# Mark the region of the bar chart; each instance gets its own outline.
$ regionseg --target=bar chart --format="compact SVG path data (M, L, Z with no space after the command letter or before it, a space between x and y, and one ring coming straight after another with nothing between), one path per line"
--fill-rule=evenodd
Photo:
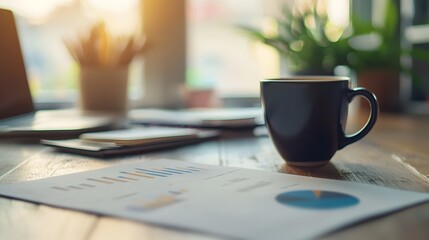
M99 186L117 184L125 184L129 182L142 181L146 181L154 179L170 178L173 177L192 174L204 171L208 170L207 169L190 166L182 167L176 166L171 167L166 167L148 168L136 167L132 169L125 171L120 171L115 175L109 176L89 177L81 180L83 181L74 185L67 185L63 186L59 185L55 186L51 186L51 189L64 192L96 188Z

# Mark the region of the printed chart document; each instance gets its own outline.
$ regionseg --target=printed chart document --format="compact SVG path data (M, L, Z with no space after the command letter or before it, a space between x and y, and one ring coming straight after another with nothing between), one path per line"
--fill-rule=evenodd
M134 153L151 151L194 144L215 138L220 134L215 130L202 130L177 128L153 127L144 127L142 128L134 128L100 132L82 134L79 139L55 140L41 140L42 144L53 147L57 150L72 153L97 157L109 157Z
M174 160L155 160L129 165L120 165L98 170L26 182L4 185L0 185L0 195L61 207L114 216L202 232L228 238L251 239L304 239L317 237L325 233L367 218L388 213L409 206L429 200L429 194L403 191L363 184L244 169L206 165Z

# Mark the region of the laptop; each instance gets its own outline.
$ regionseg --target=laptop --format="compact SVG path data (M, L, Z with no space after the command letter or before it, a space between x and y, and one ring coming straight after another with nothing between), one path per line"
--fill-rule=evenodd
M113 124L112 118L108 116L101 116L98 114L84 114L77 110L65 110L35 111L30 91L19 40L14 16L12 12L8 10L0 9L0 138L19 137L56 138L62 138L75 137L81 133L85 132L110 129Z

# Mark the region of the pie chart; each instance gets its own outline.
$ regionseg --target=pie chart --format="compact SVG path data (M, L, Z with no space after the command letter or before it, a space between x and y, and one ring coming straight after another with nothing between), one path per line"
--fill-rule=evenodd
M292 191L286 192L280 194L276 196L276 201L287 206L299 208L312 209L333 209L349 207L355 205L359 203L359 199L351 195L343 193L331 191L317 190L300 190L296 191Z

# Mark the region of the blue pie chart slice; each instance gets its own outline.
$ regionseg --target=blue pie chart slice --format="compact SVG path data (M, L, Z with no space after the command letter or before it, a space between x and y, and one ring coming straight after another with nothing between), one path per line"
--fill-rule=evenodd
M282 193L276 196L276 201L287 206L300 208L311 209L332 209L343 208L353 206L359 203L359 199L351 195L343 193L330 191L316 190L299 190L297 191L291 191Z

